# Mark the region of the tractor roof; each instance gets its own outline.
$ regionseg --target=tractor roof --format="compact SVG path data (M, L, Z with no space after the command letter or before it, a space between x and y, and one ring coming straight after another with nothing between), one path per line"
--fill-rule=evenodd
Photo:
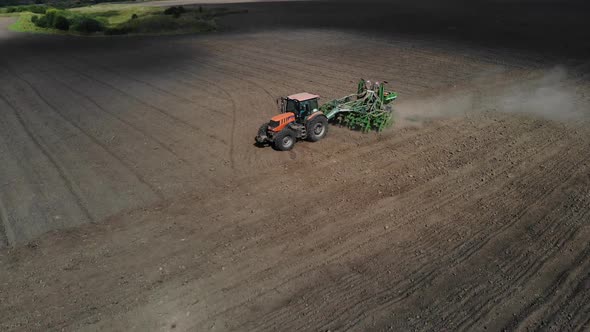
M300 102L312 99L319 98L320 96L304 92L305 93L300 93L288 96L289 99L300 101Z

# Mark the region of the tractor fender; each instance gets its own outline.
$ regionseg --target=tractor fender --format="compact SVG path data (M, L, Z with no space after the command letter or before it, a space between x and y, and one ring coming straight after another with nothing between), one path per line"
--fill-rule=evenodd
M306 122L307 122L318 116L323 115L321 116L325 116L323 112L318 111L311 114L311 115L307 117Z

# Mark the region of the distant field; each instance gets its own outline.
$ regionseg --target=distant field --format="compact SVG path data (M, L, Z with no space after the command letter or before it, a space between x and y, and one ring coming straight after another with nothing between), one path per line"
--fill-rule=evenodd
M122 1L112 0L43 0L42 3L49 6L61 8L66 8L79 7L98 4L101 3L119 3ZM30 0L0 0L0 7L18 6L29 5L35 5L36 1ZM137 0L132 3L139 3L143 2L152 1L153 0Z
M206 8L198 7L186 8L182 6L163 7L153 6L139 6L135 4L99 4L91 6L63 9L41 6L23 6L0 8L0 14L18 16L18 20L9 28L14 31L38 33L88 35L112 35L145 34L155 35L163 34L196 33L216 30L217 26L216 17L238 12L221 8Z
M152 15L161 13L164 8L152 7L147 7L128 4L99 4L91 6L75 8L71 9L72 12L90 15L103 18L111 25L121 24L129 20L133 14L140 16Z

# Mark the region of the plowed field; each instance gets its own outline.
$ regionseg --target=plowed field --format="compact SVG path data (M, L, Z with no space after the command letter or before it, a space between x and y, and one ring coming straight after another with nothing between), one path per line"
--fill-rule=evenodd
M376 36L366 32L317 27L234 31L207 35L147 38L83 38L22 35L5 31L10 19L0 18L0 244L0 328L4 330L260 330L277 331L300 330L464 330L539 329L584 331L590 329L590 148L588 63L581 59L506 48L481 48L448 41L402 35ZM353 92L360 77L386 81L399 95L396 126L384 132L364 134L332 125L327 138L317 143L301 142L286 154L255 146L253 138L259 125L276 113L276 97L303 91L318 93L326 100Z

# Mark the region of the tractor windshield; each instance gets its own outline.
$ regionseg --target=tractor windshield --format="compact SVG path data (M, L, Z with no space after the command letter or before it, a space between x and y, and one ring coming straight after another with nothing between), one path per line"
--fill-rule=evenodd
M286 105L285 112L292 112L296 114L298 113L298 102L295 100L291 99L287 99L287 103Z

